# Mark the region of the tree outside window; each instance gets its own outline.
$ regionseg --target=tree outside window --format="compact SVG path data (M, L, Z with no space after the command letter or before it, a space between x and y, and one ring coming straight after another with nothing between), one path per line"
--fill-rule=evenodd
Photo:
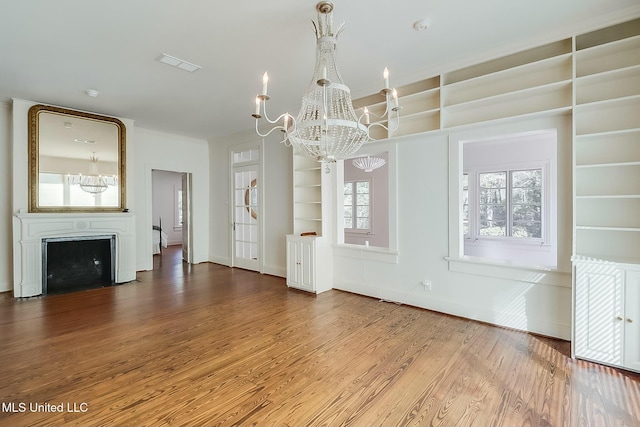
M478 173L478 236L486 237L542 238L542 169L530 169L526 170L500 171Z

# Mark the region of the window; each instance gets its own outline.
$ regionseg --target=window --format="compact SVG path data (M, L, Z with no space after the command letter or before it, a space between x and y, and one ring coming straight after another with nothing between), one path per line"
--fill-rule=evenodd
M519 133L499 133L500 126L482 130L475 129L451 136L450 144L449 231L449 255L454 262L494 265L523 266L558 268L558 215L560 211L565 217L570 210L570 200L558 197L559 188L566 192L571 186L567 173L558 177L558 156L561 152L567 162L567 152L559 148L557 128L552 128L552 124L562 125L565 137L570 138L563 119L544 119L527 124L528 128ZM564 226L561 230L564 240L571 237ZM549 130L534 130L533 126L548 126ZM512 124L503 128L512 130Z
M345 182L344 187L344 229L369 231L371 227L370 209L371 199L371 185L370 181L355 181L351 182Z
M175 187L175 214L174 216L175 220L174 224L174 228L181 228L183 225L183 211L182 207L183 203L182 202L183 196L182 187Z
M463 228L465 237L477 239L497 237L542 239L543 217L542 193L543 185L543 167L530 169L476 172L471 170L463 175ZM475 200L473 207L469 208L469 200ZM469 185L470 180L477 181L476 185Z
M462 178L463 194L463 208L462 212L463 232L465 238L470 238L470 226L469 203L469 173L464 173Z

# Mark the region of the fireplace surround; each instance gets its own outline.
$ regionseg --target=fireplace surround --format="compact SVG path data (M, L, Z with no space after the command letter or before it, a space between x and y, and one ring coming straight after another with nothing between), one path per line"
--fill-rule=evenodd
M25 213L17 213L13 218L14 270L14 297L28 297L42 295L45 290L43 286L43 239L75 239L109 235L114 237L114 283L123 283L135 280L135 216L130 213L61 213L57 214L49 213Z

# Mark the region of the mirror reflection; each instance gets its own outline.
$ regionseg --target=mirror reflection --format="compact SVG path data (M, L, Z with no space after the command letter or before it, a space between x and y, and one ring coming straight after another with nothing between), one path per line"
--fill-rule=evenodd
M31 108L29 113L30 117L30 207L32 212L55 211L109 211L124 209L124 145L125 131L124 124L117 119L53 107L39 105Z
M365 155L346 160L344 162L343 202L344 222L344 243L387 248L389 244L389 191L388 152L381 152L375 154Z

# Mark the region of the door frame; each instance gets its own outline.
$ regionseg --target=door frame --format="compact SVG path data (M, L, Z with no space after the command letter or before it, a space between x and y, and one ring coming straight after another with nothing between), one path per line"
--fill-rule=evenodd
M146 207L147 211L145 217L147 224L145 227L146 245L145 255L148 260L147 262L148 268L144 269L148 271L154 269L153 256L151 248L153 240L152 232L153 216L153 171L159 171L170 172L182 175L183 176L187 174L191 176L191 181L193 181L193 171L182 171L158 167L152 167L149 165L145 165L148 187L147 187ZM192 204L189 214L185 216L183 212L183 223L186 220L190 226L191 231L189 252L192 264L193 260L193 199ZM183 234L185 230L183 226Z
M234 193L235 187L235 174L236 168L255 165L257 167L258 191L258 205L259 209L257 221L258 231L258 253L257 272L264 273L264 219L265 215L264 180L264 172L263 163L264 155L263 144L264 140L259 140L261 141L238 144L229 147L229 153L228 157L229 165L229 183L228 187L229 195L229 212L228 235L229 258L231 267L237 267L236 262L236 253L234 228L235 216L235 197ZM250 161L234 163L233 154L253 149L257 149L259 159Z

